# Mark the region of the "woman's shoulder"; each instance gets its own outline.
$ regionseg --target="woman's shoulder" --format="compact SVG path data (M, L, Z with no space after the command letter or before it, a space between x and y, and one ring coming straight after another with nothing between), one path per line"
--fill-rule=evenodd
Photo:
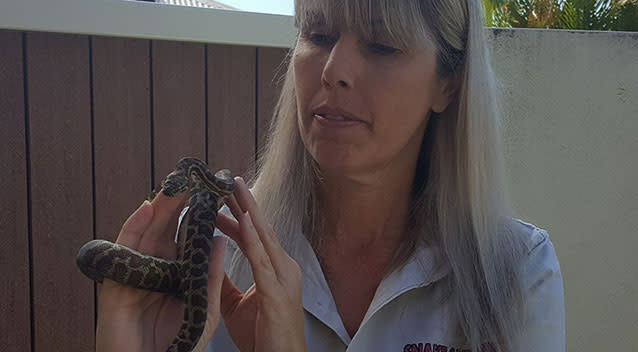
M516 218L512 218L511 225L512 235L522 244L525 255L521 259L521 272L523 285L528 289L533 289L551 282L553 289L562 292L562 277L557 254L553 243L549 236L548 231L535 225Z
M548 232L544 229L533 224L516 218L510 218L509 226L508 227L511 232L510 234L514 237L516 241L520 242L527 253L529 255L536 251L544 246L552 245Z
M533 224L517 219L512 219L512 226L513 232L522 243L526 254L521 258L520 279L526 316L524 332L516 338L516 345L521 346L520 350L565 351L565 318L563 280L556 251L547 231Z

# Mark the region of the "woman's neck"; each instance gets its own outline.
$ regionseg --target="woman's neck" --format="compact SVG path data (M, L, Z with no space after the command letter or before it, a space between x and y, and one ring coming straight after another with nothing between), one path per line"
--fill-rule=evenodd
M330 241L345 252L350 253L380 248L393 249L397 247L406 230L407 222L410 206L410 200L413 175L389 170L385 174L369 178L364 182L343 177L325 177L318 187L319 208L322 214L322 225L319 236L323 241Z

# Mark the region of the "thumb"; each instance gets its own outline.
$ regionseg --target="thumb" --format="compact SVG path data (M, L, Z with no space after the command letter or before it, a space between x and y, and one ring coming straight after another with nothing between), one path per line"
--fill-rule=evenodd
M134 211L124 223L118 236L116 242L117 243L133 249L137 249L143 233L149 226L153 217L153 207L149 201L144 201L139 208Z

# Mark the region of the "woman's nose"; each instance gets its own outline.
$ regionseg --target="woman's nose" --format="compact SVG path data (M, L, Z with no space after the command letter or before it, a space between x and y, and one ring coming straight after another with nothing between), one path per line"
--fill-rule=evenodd
M353 88L356 83L358 71L361 68L360 55L357 48L357 43L356 39L349 36L342 35L336 42L331 49L330 53L326 62L325 62L321 78L324 85L330 88Z

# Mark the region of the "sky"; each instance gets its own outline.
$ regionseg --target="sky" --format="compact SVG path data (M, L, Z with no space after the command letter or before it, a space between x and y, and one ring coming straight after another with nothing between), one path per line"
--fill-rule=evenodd
M291 15L293 14L293 0L215 0L217 1L237 8L241 10L252 12L256 12L276 14Z

